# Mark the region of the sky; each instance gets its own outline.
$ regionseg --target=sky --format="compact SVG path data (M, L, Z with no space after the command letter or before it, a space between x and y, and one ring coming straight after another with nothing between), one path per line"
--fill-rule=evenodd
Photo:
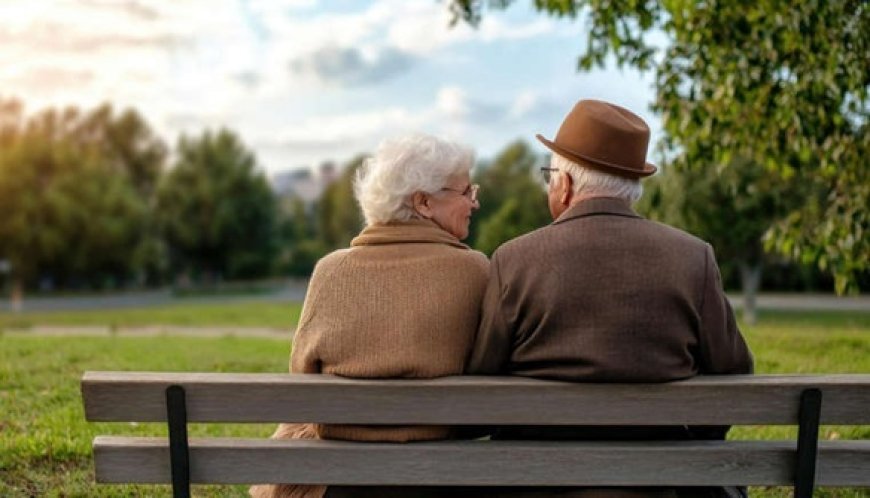
M487 12L476 30L462 23L450 28L450 15L443 1L429 0L1 0L0 5L0 97L21 99L30 113L49 106L76 105L87 109L108 101L118 108L135 107L167 142L173 145L181 133L197 135L206 129L231 128L256 154L259 166L270 176L282 170L316 166L325 161L345 162L359 153L373 152L382 139L413 132L426 132L470 144L485 161L515 139L525 139L541 154L547 150L533 138L537 132L552 139L566 114L580 98L597 98L623 105L645 118L653 130L653 142L661 135L661 124L648 108L654 97L652 75L612 67L587 73L577 72L577 59L586 44L586 21L550 18L531 9L532 1L518 0L508 10Z

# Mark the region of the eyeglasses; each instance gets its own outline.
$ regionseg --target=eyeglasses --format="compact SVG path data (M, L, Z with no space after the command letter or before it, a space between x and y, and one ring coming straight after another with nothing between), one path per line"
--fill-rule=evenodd
M441 191L446 191L456 193L465 197L469 199L473 203L477 201L477 197L480 187L478 184L471 184L463 190L454 189L446 187L442 188Z
M540 169L543 175L544 181L548 184L550 183L552 172L554 172L561 171L557 168L547 167L541 167Z

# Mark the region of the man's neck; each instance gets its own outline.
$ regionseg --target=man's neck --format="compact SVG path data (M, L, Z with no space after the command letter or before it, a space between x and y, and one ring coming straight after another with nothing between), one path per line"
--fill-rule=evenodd
M612 195L594 194L581 194L578 196L574 196L569 202L568 209L584 201L592 199L603 198L618 198Z

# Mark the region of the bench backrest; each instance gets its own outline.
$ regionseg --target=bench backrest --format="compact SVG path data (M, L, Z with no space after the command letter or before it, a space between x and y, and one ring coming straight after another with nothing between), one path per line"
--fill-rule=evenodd
M361 380L322 375L87 372L81 381L86 417L92 421L167 421L167 387L180 386L184 391L185 422L309 422L353 424L616 425L685 425L799 424L802 394L817 389L823 399L815 420L825 424L870 425L870 375L797 375L702 377L664 384L586 384L503 377L451 377L427 380ZM407 445L320 441L290 441L229 439L190 440L190 480L202 483L249 483L280 482L340 484L465 485L785 485L795 482L795 441L570 442L508 441L442 441ZM95 441L97 480L103 482L169 482L173 475L168 464L170 451L165 439L99 436ZM815 474L816 484L870 486L870 440L824 442L819 445ZM805 439L812 442L810 456L816 457L817 424Z
M153 422L166 420L165 389L171 385L181 385L186 393L188 422L309 422L362 424L663 425L687 424L706 425L797 424L800 395L805 389L820 388L824 399L821 412L821 424L870 424L870 375L791 375L711 376L660 384L571 383L512 377L464 376L422 380L360 380L327 375L106 372L86 372L81 382L87 420L95 421L124 421Z

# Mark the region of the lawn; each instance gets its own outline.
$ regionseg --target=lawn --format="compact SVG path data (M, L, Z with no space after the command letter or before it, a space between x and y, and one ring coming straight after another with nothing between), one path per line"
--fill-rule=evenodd
M21 318L0 314L0 325L8 330L0 336L0 462L0 496L170 496L169 486L111 486L94 484L90 445L93 435L114 433L152 435L166 434L161 424L91 424L84 422L78 383L84 370L127 370L280 372L286 370L289 344L284 340L225 337L201 338L163 336L158 338L124 337L122 333L111 337L42 337L29 335L26 331L10 331L9 324ZM758 373L870 373L870 313L828 313L785 312L764 314L760 325L743 329L755 354ZM264 327L292 327L298 313L298 306L245 303L241 305L191 306L178 308L78 313L69 312L23 315L30 324L129 324L238 325ZM194 425L190 434L268 437L273 425ZM777 439L796 435L793 428L763 427L739 427L732 432L735 438L763 437ZM870 427L851 428L823 427L823 438L870 438ZM243 496L245 487L194 487L196 496ZM826 489L819 496L870 496L870 490ZM753 496L790 496L790 488L754 489Z
M229 302L214 304L178 304L157 306L145 308L125 308L109 310L91 310L8 313L0 312L0 330L26 330L34 326L102 326L112 328L163 325L181 326L262 327L285 329L292 329L298 320L301 310L301 303L287 302Z

